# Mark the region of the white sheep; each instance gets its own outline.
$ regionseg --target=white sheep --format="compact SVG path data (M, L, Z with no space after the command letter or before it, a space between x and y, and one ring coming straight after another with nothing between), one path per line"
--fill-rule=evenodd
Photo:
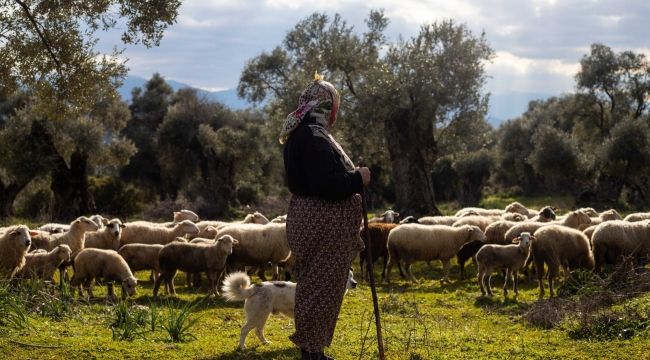
M74 274L70 282L71 287L76 287L80 286L80 293L84 288L88 289L88 296L93 298L92 287L92 279L101 279L105 282L120 281L122 286L122 300L126 299L127 293L130 297L137 293L137 280L133 275L126 262L116 251L100 249L84 249L73 255L73 264ZM115 298L116 296L113 290L112 284L108 285L108 298Z
M602 223L594 230L591 240L595 262L595 270L599 272L601 267L606 264L610 264L614 265L619 263L625 258L631 256L635 258L637 267L643 266L643 262L650 254L650 220L632 222L624 221L610 221Z
M549 225L541 228L536 231L534 235L537 240L531 245L531 252L537 273L539 283L540 297L544 295L544 287L543 282L544 266L546 263L550 295L554 297L553 280L559 273L559 266L563 267L565 274L580 268L590 270L594 268L594 258L589 245L589 241L585 234L576 229L558 225Z
M550 222L555 220L559 220L556 216L555 211L560 210L556 207L547 206L543 208L540 211L532 217L524 221L531 222Z
M486 237L478 227L466 225L461 227L454 227L438 225L403 224L390 231L388 242L389 258L386 275L386 282L390 283L390 273L393 265L404 259L406 271L412 282L418 283L410 269L413 261L424 261L439 260L443 263L444 275L442 282L448 282L451 265L450 259L454 257L460 248L465 244L475 240L485 241Z
M37 231L38 230L46 232L53 234L58 233L64 233L68 231L70 226L69 224L48 223L41 226L37 227Z
M650 220L650 213L634 213L627 215L624 219L624 221L631 222L637 222L646 220Z
M0 277L9 279L15 276L15 274L25 265L25 256L31 244L31 235L36 233L29 230L27 226L23 225L7 227L0 235Z
M286 224L278 224L272 223L264 226L260 226L253 224L241 224L229 225L218 230L217 238L228 234L240 242L233 247L233 253L228 258L227 264L229 269L238 269L244 266L264 266L270 262L273 270L273 280L278 280L278 264L287 260L291 253L287 239L286 228Z
M84 248L95 248L111 250L118 250L119 248L122 229L126 226L118 219L111 219L102 230L94 232L85 233L85 241Z
M491 279L494 269L506 269L506 274L503 287L504 297L507 297L507 287L508 281L514 274L513 285L513 292L518 296L518 272L525 264L529 256L531 243L537 239L525 231L517 238L512 241L519 245L503 245L489 244L484 246L477 252L476 257L478 265L478 281L482 294L486 296L485 281L487 275L487 292L488 296L493 296L491 288Z
M118 253L126 262L132 272L147 270L152 270L154 283L157 280L161 271L159 264L158 253L163 247L163 245L157 244L140 244L135 243L131 244L127 244L119 249Z
M108 221L109 220L105 218L101 215L97 214L90 217L90 219L98 225L100 231L104 226Z
M457 216L425 216L427 217L422 217L417 220L417 223L424 225L442 225L451 226L461 218Z
M173 221L171 222L166 222L158 225L166 227L173 227L178 223L183 222L181 221L188 220L194 222L198 222L199 220L199 216L195 213L189 210L181 210L177 212L173 212Z
M181 237L187 234L198 234L200 231L197 225L188 220L184 220L171 228L160 226L151 226L144 222L139 222L127 223L125 228L123 228L120 243L120 247L132 243L157 244L164 245L173 241L177 237Z
M528 209L524 206L521 204L517 202L513 202L505 207L504 211L506 212L504 213L517 213L526 216L527 218L531 218L535 216L536 216L538 211L532 209Z
M477 215L468 216L462 217L451 226L458 227L465 225L475 226L481 229L483 232L487 226L494 222L493 218L486 216Z
M400 216L399 213L396 212L392 210L388 210L383 213L377 217L368 220L368 223L375 223L379 222L384 223L394 223L396 219Z
M465 208L458 211L454 216L459 217L465 216L468 212L470 215L491 216L493 215L500 216L506 211L499 209L488 209L473 207L469 207L471 208Z
M537 230L543 227L551 225L559 225L576 229L583 224L590 224L592 219L583 212L578 210L570 212L563 220L548 222L521 222L516 224L507 231L505 235L505 242L509 243L523 232L527 232L534 235Z
M527 220L529 219L524 215L517 213L510 213L508 212L503 214L495 220L497 221L500 220L504 220L516 222L519 222Z
M220 274L223 270L226 264L226 260L233 250L233 246L239 242L228 235L222 235L217 238L212 245L197 244L178 242L173 242L164 246L159 253L159 261L161 273L155 283L152 295L157 296L160 285L163 281L166 283L171 293L175 295L175 289L173 284L173 280L178 270L184 271L188 273L195 273L206 272L209 282L209 290L208 297L213 294L220 295L216 286L217 279L216 274Z
M53 276L57 268L64 262L70 262L71 250L68 245L62 244L53 249L52 251L48 252L44 250L38 250L25 255L25 266L15 275L22 278L36 277L43 280L53 280Z
M598 225L606 221L622 220L622 219L618 212L614 209L610 209L610 210L603 212L599 216L597 212L595 217L590 215L590 213L584 212L589 215L591 219L591 224L583 224L579 225L578 230L584 230L588 227ZM591 208L586 208L589 209ZM585 210L580 210L583 211Z
M286 223L287 217L287 215L286 214L277 217L271 220L272 223Z
M265 216L258 212L247 215L243 220L239 221L230 222L218 221L201 221L196 224L201 232L207 227L211 226L218 230L225 226L233 225L238 224L255 224L264 225L269 223L269 220ZM194 235L189 237L190 240L200 236Z

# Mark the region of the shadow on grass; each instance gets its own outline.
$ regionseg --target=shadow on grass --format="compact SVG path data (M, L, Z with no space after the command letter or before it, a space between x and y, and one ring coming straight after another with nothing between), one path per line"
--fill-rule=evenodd
M295 348L280 349L265 351L259 351L259 348L247 349L242 350L238 348L218 356L212 357L197 358L197 359L212 360L242 359L295 359L300 358L300 352L298 348Z

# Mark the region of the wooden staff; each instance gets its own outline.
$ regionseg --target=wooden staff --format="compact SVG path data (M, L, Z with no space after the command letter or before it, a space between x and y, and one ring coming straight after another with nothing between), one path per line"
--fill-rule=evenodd
M363 216L364 224L365 244L367 267L369 274L370 283L373 301L377 335L379 354L379 360L385 360L382 334L381 329L380 315L376 288L375 283L373 268L370 239L368 226L366 185L364 184L362 192L362 198ZM363 159L359 157L359 166L364 167Z

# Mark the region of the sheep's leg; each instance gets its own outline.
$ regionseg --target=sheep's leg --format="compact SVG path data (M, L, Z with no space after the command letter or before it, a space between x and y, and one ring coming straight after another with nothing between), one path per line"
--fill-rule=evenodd
M387 266L388 257L389 256L385 255L383 257L383 261L382 278L386 277L385 276L386 265Z
M386 283L390 283L390 275L392 267L394 263L394 260L391 258L390 257L387 263L386 274L384 280L385 278Z
M558 275L559 271L559 266L555 265L551 265L548 270L548 274L547 274L549 285L549 291L550 297L554 297L553 282L554 277Z
M418 283L417 279L413 275L411 270L412 262L411 260L405 260L405 270L408 276L413 283Z
M514 277L513 282L514 282L513 286L513 290L516 297L518 294L518 270L517 270L515 271L514 272Z
M400 277L402 278L406 278L406 276L402 270L401 266L399 261L397 261L397 265L400 273Z
M432 267L431 261L426 261L427 264L430 270L434 270L433 265Z
M535 267L539 284L539 290L540 288L539 297L543 297L544 293L543 275L544 273L543 268L544 270L544 261L535 259Z
M153 295L154 297L157 296L161 283L166 280L167 274L168 273L163 270L158 278L155 282L153 290Z
M484 265L479 264L477 279L482 295L485 296L486 292L484 286L485 267Z
M506 274L503 287L504 297L507 297L507 288L508 282L512 275L511 269L509 268L506 269Z
M486 266L485 273L484 277L485 276L487 276L487 282L486 280L487 286L486 284L487 290L487 292L488 296L492 297L493 295L491 288L491 276L492 278L494 268L491 266Z
M274 281L278 281L279 279L279 275L278 264L276 263L271 263L271 266L273 271L273 275L272 280Z
M445 260L441 260L442 266L443 264L444 275L443 279L440 281L443 282L450 283L449 279L450 271L452 266L449 258Z
M464 259L458 258L458 264L460 268L460 279L462 280L466 280L467 278L465 268L465 264L468 259Z
M174 281L176 274L177 276L177 271L176 269L168 278L168 280L169 290L172 295L176 295L176 293L174 285Z

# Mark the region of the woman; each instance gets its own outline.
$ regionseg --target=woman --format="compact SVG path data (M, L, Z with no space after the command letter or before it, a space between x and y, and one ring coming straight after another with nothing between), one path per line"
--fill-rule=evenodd
M280 142L284 144L284 159L289 188L292 193L287 219L287 236L296 264L295 269L297 282L295 308L295 332L289 339L301 348L302 359L319 360L333 359L323 353L323 349L331 344L346 285L351 260L359 249L359 226L362 220L362 207L360 193L364 184L371 180L368 168L356 168L340 146L328 132L336 119L340 99L335 87L316 74L316 80L307 86L300 97L298 109L288 116L280 136Z

